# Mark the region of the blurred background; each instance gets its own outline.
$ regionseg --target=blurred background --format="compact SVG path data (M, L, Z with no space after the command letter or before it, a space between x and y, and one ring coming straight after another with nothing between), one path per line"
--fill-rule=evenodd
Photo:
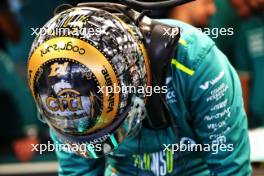
M68 0L47 0L43 1L25 0L0 0L0 116L1 120L0 127L0 175L56 175L57 167L55 153L51 152L46 152L41 155L31 151L31 144L46 143L50 140L47 126L39 121L36 108L27 86L26 77L26 71L28 54L32 43L35 37L33 29L40 28L53 16L53 10L59 5L63 3L68 3L74 5L80 2L86 2L88 1ZM154 11L149 15L154 18L173 18L183 21L199 28L212 37L216 44L227 56L234 67L238 72L243 90L245 109L248 115L248 119L250 132L251 150L251 158L254 169L253 175L264 175L264 75L264 0L197 0L197 1L178 7L168 9L161 11Z

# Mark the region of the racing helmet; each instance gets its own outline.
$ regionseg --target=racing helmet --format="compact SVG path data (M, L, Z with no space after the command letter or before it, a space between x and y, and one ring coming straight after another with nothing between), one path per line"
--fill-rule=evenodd
M136 88L141 87L146 88L150 83L150 74L149 61L142 40L143 37L139 29L131 21L126 23L118 16L101 9L90 7L73 7L56 14L51 20L46 23L32 44L28 62L28 80L29 86L38 108L41 119L47 123L60 142L72 146L75 144L86 144L85 152L76 151L76 153L87 158L97 158L110 153L127 137L131 135L135 135L140 128L142 120L146 117L145 103L147 98L145 91L134 91L131 93L127 88Z

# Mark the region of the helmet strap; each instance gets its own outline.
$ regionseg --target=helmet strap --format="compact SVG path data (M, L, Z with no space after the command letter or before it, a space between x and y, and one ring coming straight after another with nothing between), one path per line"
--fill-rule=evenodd
M177 28L152 20L150 25L147 27L141 28L141 32L143 33L144 37L144 43L147 50L150 61L151 73L152 81L152 86L158 86L160 87L165 86L165 82L168 70L172 59L177 51L177 46L180 35L179 28ZM147 106L148 116L144 122L144 126L151 129L158 130L166 128L171 125L170 113L165 101L165 94L160 93L158 94L155 93L150 96L146 105ZM165 31L174 31L174 35L164 35ZM145 31L144 29L150 29Z

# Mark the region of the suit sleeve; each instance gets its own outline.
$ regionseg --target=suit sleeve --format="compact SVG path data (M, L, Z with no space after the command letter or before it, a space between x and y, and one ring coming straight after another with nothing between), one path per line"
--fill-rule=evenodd
M208 166L212 175L226 176L227 175L250 175L251 171L250 160L250 151L246 115L243 108L243 104L241 86L237 74L229 63L227 59L217 47L213 46L206 55L201 64L197 69L194 75L189 82L191 99L190 103L191 107L192 124L199 141L205 147L211 147L203 151L204 153L204 159Z
M76 176L82 175L89 176L102 176L104 175L105 167L105 158L91 159L84 158L73 153L66 152L62 150L56 150L56 153L59 165L58 174L59 176L63 176L67 175ZM62 144L57 138L54 133L50 130L50 134L54 144Z

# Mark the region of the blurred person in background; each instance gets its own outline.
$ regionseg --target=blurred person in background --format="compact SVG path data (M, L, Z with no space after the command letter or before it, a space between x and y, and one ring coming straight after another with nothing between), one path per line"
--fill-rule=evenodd
M232 35L219 35L218 37L214 38L213 39L217 46L227 55L229 60L232 65L234 65L233 62L234 55L233 50L233 44L236 39L234 34L235 34L239 26L241 20L235 12L229 1L231 0L215 0L215 4L217 8L217 11L215 15L210 19L209 24L209 28L212 30L216 28L218 29L231 30L233 31Z
M25 83L20 77L15 70L15 66L11 58L4 52L0 50L0 112L1 116L0 131L0 143L1 147L0 153L3 152L9 152L12 147L18 159L24 161L31 159L33 157L33 153L31 151L31 144L38 143L37 130L35 126L37 122L36 119L36 110Z
M254 128L264 126L264 95L262 91L264 90L264 28L264 15L263 11L264 7L264 0L231 0L231 4L232 4L236 11L243 20L240 25L237 32L235 32L236 39L234 42L234 46L232 49L234 53L233 64L239 74L241 81L243 89L245 108L248 114L249 118L249 127Z
M244 18L249 17L259 12L263 9L264 4L264 0L231 0L231 3L233 7L234 7L237 12L239 16Z
M32 43L37 33L40 32L40 28L49 18L53 13L54 8L60 4L65 3L76 3L79 1L73 0L47 0L43 1L25 0L0 0L0 50L2 49L0 56L0 91L3 96L0 96L0 110L1 116L5 117L4 121L0 124L0 146L0 156L2 151L5 154L10 151L11 146L19 160L28 161L32 158L38 160L37 156L33 158L34 155L31 144L41 143L45 143L49 139L48 128L36 118L37 113L33 99L29 94L26 84L25 70L29 49L30 49L29 44ZM0 157L0 162L5 162L4 157ZM11 69L6 65L12 65Z
M185 22L199 28L203 28L207 27L210 19L216 12L216 8L213 0L198 0L187 4L170 9L169 12L168 17L171 18L177 19L181 21Z
M24 81L21 79L19 74L17 74L15 66L12 59L8 56L7 51L7 41L18 42L20 38L20 29L14 17L9 8L9 5L7 1L1 1L0 6L0 81L0 112L1 116L0 131L0 142L1 148L0 153L3 152L5 153L10 151L10 148L13 148L18 159L25 161L31 159L33 156L33 152L31 152L30 144L38 143L37 130L34 125L39 122L36 121L36 111L35 106Z
M15 42L19 41L20 37L20 35L19 28L17 24L14 20L14 18L12 14L9 9L7 1L3 0L2 0L0 4L0 49L5 50L6 50L5 40L9 40L13 42Z

